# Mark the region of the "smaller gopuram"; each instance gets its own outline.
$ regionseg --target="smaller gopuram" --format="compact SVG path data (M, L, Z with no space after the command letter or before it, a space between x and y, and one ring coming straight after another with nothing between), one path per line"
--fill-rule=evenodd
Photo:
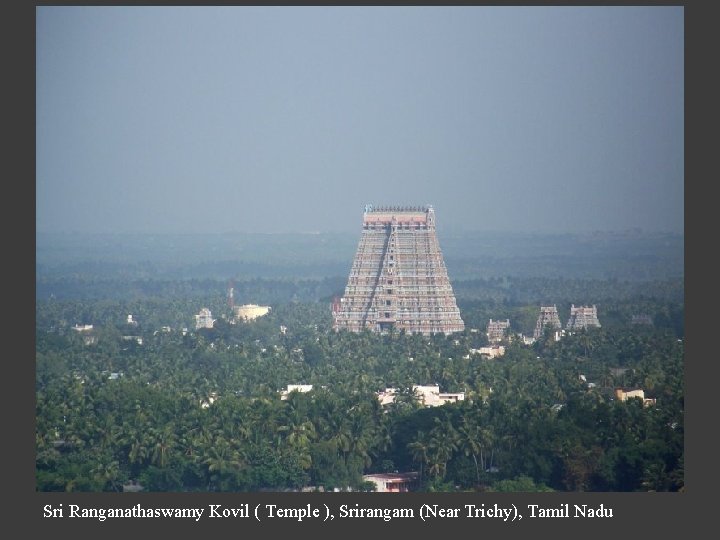
M490 319L487 328L487 336L489 342L498 342L502 341L505 336L506 331L510 328L510 323L509 318L504 321L493 321L493 319Z
M580 306L576 307L573 303L570 310L570 316L565 329L572 330L577 330L590 327L601 327L600 323L597 316L597 309L595 305L591 306Z
M546 327L550 327L553 329L561 329L562 327L558 313L557 308L554 304L553 306L540 306L540 313L536 325L533 336L536 340L543 336Z

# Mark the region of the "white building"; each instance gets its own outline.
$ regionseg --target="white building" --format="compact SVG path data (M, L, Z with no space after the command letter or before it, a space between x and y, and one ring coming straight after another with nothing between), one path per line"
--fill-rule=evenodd
M217 392L212 392L208 394L207 399L203 399L200 403L200 407L204 409L208 408L217 400L218 396Z
M207 328L213 328L214 323L215 321L212 317L211 311L207 308L202 308L199 313L194 316L196 321L196 329Z
M93 330L93 325L90 324L82 325L77 324L71 328L74 330L80 332L84 332Z
M249 321L263 316L270 312L271 308L270 306L262 306L254 304L246 304L234 307L235 313L235 318L238 320Z
M438 385L423 386L421 385L413 385L412 389L421 404L427 407L431 407L443 405L449 403L455 403L459 401L463 401L465 397L464 392L458 393L441 393ZM381 405L387 405L394 402L398 392L398 388L387 388L383 391L376 393Z
M406 492L410 491L416 486L418 479L418 472L405 473L373 474L363 476L364 481L374 482L377 492L387 493L392 492Z
M470 349L469 351L471 355L476 354L486 356L490 358L494 358L502 356L505 354L505 346L497 346L482 347L475 349Z
M281 392L281 400L286 400L289 394L294 391L303 393L311 391L313 389L313 385L306 385L300 384L298 385L288 385L286 389Z
M377 396L379 400L381 405L387 405L394 402L396 396L398 392L398 388L386 388L385 390L377 393Z
M421 403L427 407L443 405L449 403L453 403L465 400L464 392L458 393L440 393L439 386L437 385L426 386L414 385L413 390L419 397Z

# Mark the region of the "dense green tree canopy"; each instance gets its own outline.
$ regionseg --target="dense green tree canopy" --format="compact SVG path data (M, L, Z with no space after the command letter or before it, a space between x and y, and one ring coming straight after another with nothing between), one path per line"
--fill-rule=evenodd
M419 471L422 490L617 491L677 490L683 488L684 446L683 295L678 281L621 283L604 280L473 280L457 285L458 299L468 330L451 336L332 332L329 299L338 286L332 280L296 281L251 280L238 288L244 294L256 291L253 301L273 303L271 313L252 322L232 324L222 282L188 281L86 282L41 283L56 290L54 297L36 301L36 441L37 489L41 491L117 491L133 481L152 491L252 491L308 488L367 489L361 476L370 472ZM531 334L541 303L556 303L564 321L571 302L597 304L603 326L527 345L512 337L518 333ZM504 356L490 360L469 352L488 343L484 331L488 319L511 319L511 335ZM465 392L464 402L425 408L409 390L413 384L438 384L443 392ZM646 407L639 398L620 402L612 391L618 387L642 388L656 404ZM193 314L208 306L217 320L213 329L194 329ZM389 386L400 389L395 403L382 408L375 394ZM73 294L86 287L120 288L133 294ZM312 384L312 391L281 396L281 391L291 384ZM653 324L632 324L633 314L652 316ZM72 330L74 324L93 324L90 333ZM126 324L131 312L138 325Z

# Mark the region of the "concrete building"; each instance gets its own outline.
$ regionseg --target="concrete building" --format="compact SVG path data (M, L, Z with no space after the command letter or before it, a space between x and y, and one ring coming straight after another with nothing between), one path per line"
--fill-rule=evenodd
M641 399L645 407L653 406L656 404L656 400L652 398L646 398L645 395L644 390L638 388L632 389L616 388L615 392L615 396L621 401L627 401L628 399L637 398Z
M438 333L447 334L464 331L464 326L448 276L436 234L435 215L432 206L418 207L376 207L366 205L361 236L344 293L338 302L333 303L333 329L359 332L365 329L383 333L392 329L427 335Z
M207 328L213 328L215 320L212 317L211 311L207 308L202 308L199 313L195 315L196 325L196 329Z
M132 480L126 484L123 484L122 489L123 492L130 492L134 493L143 491L144 487L136 480Z
M82 335L84 345L89 346L97 344L97 337L93 331L94 328L93 325L81 325L77 324L70 328Z
M218 398L218 393L216 392L211 392L207 395L206 399L201 399L200 402L200 407L204 409L209 408Z
M286 389L281 392L281 400L286 400L291 392L300 392L302 393L311 391L313 389L313 385L293 384L295 385L288 385Z
M469 351L470 355L476 354L486 356L490 358L495 358L505 355L505 346L491 346L489 347L482 347L475 349L470 349Z
M421 404L428 407L440 406L449 403L454 403L464 400L465 396L464 392L458 393L440 393L439 386L435 385L424 386L420 385L413 385L412 389ZM398 388L387 388L383 391L376 393L381 405L387 405L394 402L398 392Z
M398 388L386 388L385 390L377 393L378 399L383 407L384 406L393 403L398 393Z
M449 403L455 403L459 401L463 401L465 397L464 392L458 393L440 393L439 385L423 386L415 385L412 390L419 396L421 403L427 407L443 405Z
M269 313L271 310L271 306L262 306L254 304L247 304L234 307L234 313L236 320L249 321L263 316Z
M74 330L80 332L88 332L92 330L93 330L93 325L90 324L82 325L77 324L71 328Z
M376 492L383 493L399 493L411 491L417 487L419 474L416 472L408 473L389 473L364 475L362 480L375 483L376 488Z

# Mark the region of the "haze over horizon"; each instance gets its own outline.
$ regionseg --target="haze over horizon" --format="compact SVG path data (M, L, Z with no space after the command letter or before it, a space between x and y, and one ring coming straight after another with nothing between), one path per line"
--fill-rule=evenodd
M677 6L621 7L200 7L40 6L36 8L36 232L208 233L213 232L324 232L359 233L364 205L434 205L440 230L449 232L490 231L555 233L630 230L684 233L684 10Z

